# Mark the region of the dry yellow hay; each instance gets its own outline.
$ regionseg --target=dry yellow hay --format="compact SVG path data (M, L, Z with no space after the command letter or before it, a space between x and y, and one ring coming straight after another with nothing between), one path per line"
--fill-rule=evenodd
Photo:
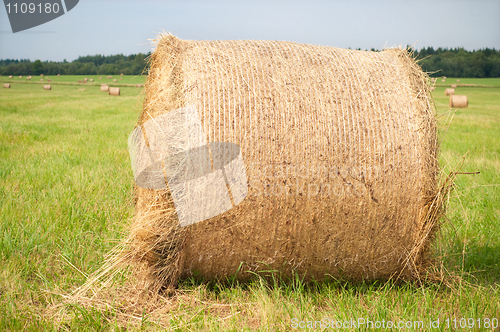
M3 86L3 88L9 88L12 86L8 83L4 83Z
M466 95L450 95L449 102L449 107L460 108L464 108L468 107L468 100Z
M452 83L451 88L456 88L457 86L457 84L453 84Z
M136 84L137 89L138 88L141 88L142 86L142 84Z
M100 91L107 92L109 91L109 87L106 85L101 85L100 90Z
M435 89L435 87L430 87L430 91L434 91Z
M12 78L12 75L9 75L9 78Z
M44 90L51 90L51 85L44 85Z
M109 95L119 96L120 94L120 88L113 87L109 87Z
M453 88L449 88L445 89L445 95L453 95L455 91Z
M182 227L179 218L192 210L176 208L170 186L165 189L149 189L136 186L136 214L127 243L130 249L124 258L147 268L149 289L157 290L174 287L179 277L224 278L232 275L243 281L253 274L247 271L277 270L289 276L295 272L309 279L323 280L326 275L357 280L399 278L416 279L426 272L429 242L436 230L443 197L437 185L437 134L434 108L427 83L429 79L405 50L389 49L382 52L359 51L285 42L263 41L185 41L166 34L160 39L151 59L143 111L138 124L148 147L159 144L146 128L178 114L190 114L208 143L224 142L237 146L244 162L248 194L237 205L233 188L229 209L206 220ZM190 207L197 212L214 207L206 202ZM170 180L163 167L164 180L163 187Z

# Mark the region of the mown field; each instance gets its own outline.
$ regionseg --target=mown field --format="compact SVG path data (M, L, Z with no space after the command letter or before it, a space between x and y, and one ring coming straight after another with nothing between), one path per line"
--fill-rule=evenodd
M467 94L470 107L450 113L443 86L438 86L434 93L440 124L443 175L463 164L460 171L481 173L458 175L455 189L450 196L446 218L434 246L434 254L443 264L446 284L370 283L358 284L342 281L305 285L299 279L286 283L280 281L270 282L257 278L252 283L225 285L219 283L201 284L187 280L182 282L177 293L162 300L165 304L163 310L133 314L113 308L104 310L65 301L65 295L84 283L89 275L101 266L107 253L125 236L133 212L132 175L127 148L127 137L132 130L141 106L142 89L122 86L122 96L115 97L99 91L99 86L54 84L52 91L44 91L39 84L12 83L12 89L0 89L0 330L52 331L81 330L93 331L130 329L135 330L242 330L287 331L300 326L307 326L307 321L321 321L325 324L335 321L423 322L423 327L414 324L408 329L441 331L453 329L474 330L493 330L492 324L500 325L500 167L500 88L458 87L455 94ZM499 80L461 79L461 83L496 86ZM132 84L143 83L144 77L125 77L122 81ZM82 77L59 77L62 82L74 82ZM356 326L361 330L374 330L366 324ZM0 83L9 81L1 76Z
M38 76L33 76L29 81L25 75L20 78L19 76L14 76L11 78L4 76L0 77L0 81L4 83L16 83L39 84L51 84L55 85L59 83L66 84L79 84L91 86L94 85L107 84L111 86L115 85L130 84L144 84L146 76L140 75L136 76L132 75L65 75L58 76L56 75ZM79 80L83 81L85 78L95 80L92 82L88 81L87 83L78 83ZM107 76L113 77L108 80ZM50 78L51 82L47 82ZM116 82L112 81L116 78Z

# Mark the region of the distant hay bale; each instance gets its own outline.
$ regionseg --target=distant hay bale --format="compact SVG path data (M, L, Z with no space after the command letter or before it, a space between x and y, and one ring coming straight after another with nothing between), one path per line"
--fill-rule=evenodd
M468 100L466 95L450 95L449 102L449 107L461 108L465 108L468 107Z
M43 82L43 79L40 79L41 82Z
M88 81L92 82L95 80L91 79Z
M446 79L448 77L444 76L443 75L443 79Z
M8 83L4 83L3 86L3 88L9 88L12 86Z
M27 77L27 80L30 80L31 78L32 77Z
M119 75L123 76L125 74L122 73Z
M453 95L455 91L453 88L449 88L445 89L445 95Z
M429 242L436 230L442 202L437 182L437 125L427 77L407 52L400 49L370 52L276 41L184 41L169 35L162 37L152 55L142 115L129 141L129 145L136 184L136 213L128 240L131 250L127 257L147 268L149 290L174 288L178 278L198 277L208 279L234 277L243 281L253 275L246 271L276 270L290 277L295 273L308 279L323 280L328 276L355 280L401 278L412 280L420 278L426 272Z
M12 78L14 76L10 75L9 74L9 78Z
M440 80L443 82L445 82L445 79Z
M109 91L109 87L107 85L103 85L100 87L100 91L107 92Z
M47 79L47 82L51 82L51 79Z
M51 90L51 85L44 85L44 90Z
M88 78L84 78L85 83L87 80L88 82Z
M115 82L118 80L114 79L112 80Z
M138 88L141 88L142 86L142 84L136 84L137 89Z
M460 79L457 79L457 82L460 82Z
M103 77L99 77L99 80L103 79L101 78Z
M118 78L121 80L122 80L122 77Z
M82 83L82 80L78 80L78 83Z
M109 95L113 95L118 96L120 95L120 88L113 87L109 87Z
M22 76L22 75L18 77L20 78L24 77Z
M39 75L42 77L45 75L41 74Z
M60 74L57 74L57 76L60 76Z
M451 88L456 88L457 86L457 84L453 84L452 83Z

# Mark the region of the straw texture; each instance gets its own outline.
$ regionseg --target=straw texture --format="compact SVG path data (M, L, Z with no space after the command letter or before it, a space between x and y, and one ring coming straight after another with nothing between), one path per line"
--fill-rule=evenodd
M419 278L427 266L426 253L442 209L437 186L437 142L435 114L428 84L429 79L405 50L391 49L380 52L359 51L285 42L263 41L184 41L170 35L163 35L152 54L144 104L138 128L166 113L189 107L195 109L201 122L206 142L229 142L240 147L247 178L248 194L241 203L218 216L181 228L170 188L159 190L136 187L136 213L128 239L130 260L147 267L150 289L174 288L178 279L194 276L211 279L237 275L242 280L252 275L248 272L274 269L288 276L295 272L320 281L328 275L353 279Z

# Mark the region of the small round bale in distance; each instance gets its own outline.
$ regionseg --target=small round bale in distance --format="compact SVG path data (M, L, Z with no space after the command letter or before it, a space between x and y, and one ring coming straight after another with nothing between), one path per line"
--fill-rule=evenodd
M118 79L113 79L114 82L118 81L116 80Z
M239 204L219 215L181 228L169 189L159 190L136 187L136 211L128 242L132 247L131 260L147 268L151 289L174 287L178 279L195 276L206 279L234 277L243 280L262 270L277 270L290 277L296 273L309 279L322 280L330 276L357 280L399 278L414 280L425 274L430 240L437 229L437 221L441 212L441 198L437 182L439 171L437 161L437 125L427 77L406 50L394 49L371 52L276 41L183 41L171 35L163 35L152 55L142 114L136 126L142 126L155 117L188 107L195 108L208 142L229 142L239 146L245 166L248 194Z
M109 95L119 96L120 94L120 88L113 87L109 87Z
M60 76L60 74L57 74L57 76Z
M443 82L445 82L445 79L440 80Z
M460 82L460 79L457 79L457 82Z
M100 91L107 92L109 91L109 87L107 85L103 85L100 87Z
M51 85L44 85L44 90L51 90Z
M9 88L12 86L8 83L4 83L3 86L3 88Z
M466 95L450 95L449 102L449 107L461 108L465 108L468 107L468 100Z
M22 76L22 75L18 77L20 78L24 77Z
M449 88L445 89L445 95L453 95L455 91L453 88Z
M142 84L136 84L137 89L138 88L141 88L142 86Z
M91 79L90 78L90 82L93 82L95 80Z
M428 90L433 91L435 90L435 87L429 87L431 88Z
M43 82L43 79L40 79L41 82Z
M457 84L453 84L452 83L451 88L456 88L457 86Z
M14 76L10 75L9 74L9 78L12 78Z

